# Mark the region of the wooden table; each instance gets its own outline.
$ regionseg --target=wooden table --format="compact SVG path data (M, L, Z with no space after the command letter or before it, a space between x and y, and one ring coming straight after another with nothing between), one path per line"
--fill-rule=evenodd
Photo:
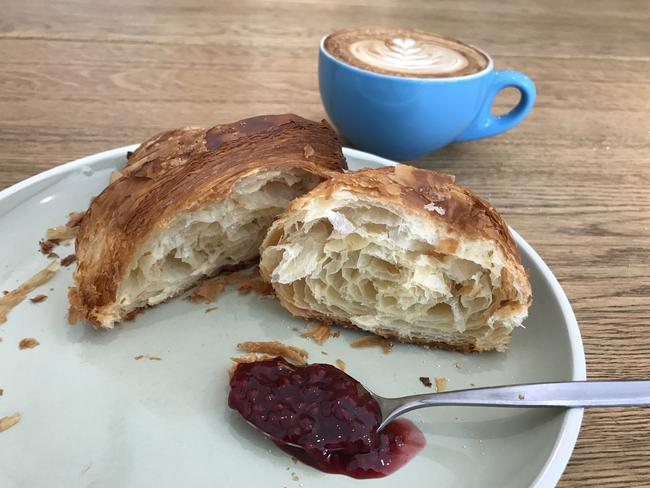
M3 0L0 10L0 189L48 168L94 152L139 141L161 129L185 125L208 125L262 113L294 112L316 120L324 116L317 88L317 45L322 35L337 28L368 23L417 27L459 37L485 48L495 58L497 67L525 70L538 84L538 100L530 116L512 132L492 139L452 146L414 164L457 174L458 180L490 199L547 261L566 290L581 325L590 378L650 378L650 8L646 0L609 1L520 1L515 5L498 1L359 0L330 2L311 0L296 1L118 0L101 2L88 0ZM650 409L587 411L578 444L560 486L650 486ZM512 104L515 96L505 93L499 100L500 111Z

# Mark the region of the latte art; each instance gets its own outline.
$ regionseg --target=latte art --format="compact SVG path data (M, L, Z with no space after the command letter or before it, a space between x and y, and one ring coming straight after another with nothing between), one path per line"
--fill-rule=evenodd
M374 27L344 30L333 33L325 39L324 48L332 55L342 61L356 67L374 72L396 76L430 78L464 76L482 71L489 65L488 58L479 50L460 41L438 35L417 30L381 28Z
M457 51L429 42L416 40L408 38L395 38L386 42L375 39L362 40L351 44L349 48L352 55L362 62L374 67L386 70L394 70L411 74L445 74L458 72L468 65L468 59Z

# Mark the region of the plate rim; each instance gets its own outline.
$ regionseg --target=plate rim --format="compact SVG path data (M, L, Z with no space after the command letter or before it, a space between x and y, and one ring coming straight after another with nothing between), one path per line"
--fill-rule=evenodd
M577 320L567 297L559 282L543 259L523 237L510 227L510 230L517 245L536 265L551 288L558 301L567 326L571 356L571 381L586 381L586 364L583 344ZM578 438L584 412L584 408L572 408L565 411L559 433L549 456L546 462L533 482L530 488L539 488L554 487L560 479L569 461ZM37 183L108 159L122 156L138 147L140 144L131 144L90 155L59 165L23 180L0 191L0 202L5 199ZM343 147L344 156L385 166L395 166L396 162L359 150Z

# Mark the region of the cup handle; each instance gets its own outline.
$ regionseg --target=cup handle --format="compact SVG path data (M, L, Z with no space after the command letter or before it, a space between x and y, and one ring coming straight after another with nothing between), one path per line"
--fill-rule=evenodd
M460 142L484 138L504 132L512 128L525 118L533 106L536 96L536 89L532 80L526 74L516 71L502 70L493 72L488 92L480 112L470 125L456 140ZM509 112L503 115L495 116L491 113L492 105L497 94L503 89L508 87L513 87L519 90L521 98L518 104Z

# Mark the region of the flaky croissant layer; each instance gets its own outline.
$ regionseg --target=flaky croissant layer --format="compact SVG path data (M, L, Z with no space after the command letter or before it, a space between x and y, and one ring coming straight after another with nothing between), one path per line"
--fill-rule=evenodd
M400 341L468 351L504 350L509 343L512 330L525 319L530 301L530 286L507 228L494 209L467 190L454 184L450 177L402 166L395 169L368 170L337 176L291 204L289 208L271 227L261 249L261 270L263 277L272 284L281 303L293 314L351 326Z
M225 267L250 262L257 257L259 247L273 219L288 206L290 201L312 189L320 180L317 176L294 169L283 172L277 171L266 171L242 178L236 182L231 193L222 200L204 206L193 212L179 214L164 228L153 233L130 262L127 273L118 289L116 302L123 308L132 309L155 305L186 289L199 279Z

